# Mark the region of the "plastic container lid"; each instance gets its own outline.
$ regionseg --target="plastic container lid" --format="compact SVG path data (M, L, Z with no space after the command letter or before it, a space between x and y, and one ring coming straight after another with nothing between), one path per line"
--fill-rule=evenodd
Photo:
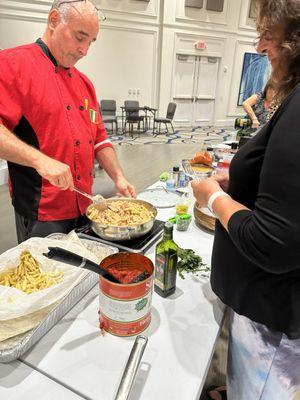
M137 197L138 199L146 201L150 203L154 206L158 208L167 208L172 207L176 205L181 196L182 195L178 193L173 190L167 190L164 188L158 187L156 188L148 189L138 194Z

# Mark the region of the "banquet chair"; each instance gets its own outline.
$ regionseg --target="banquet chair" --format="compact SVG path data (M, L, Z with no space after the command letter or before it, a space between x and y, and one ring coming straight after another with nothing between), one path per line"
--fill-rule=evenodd
M124 132L126 132L126 127L128 123L129 127L129 131L132 137L133 135L133 124L137 124L138 126L138 130L140 130L140 124L142 121L143 125L143 131L144 129L144 116L140 116L139 113L139 102L135 100L125 100L124 103L125 113L125 117Z
M116 101L114 100L101 100L99 110L101 114L103 122L106 123L110 123L112 128L111 130L113 134L114 132L114 123L116 127L116 134L118 131L118 123L116 113Z
M177 105L176 103L170 102L168 105L166 116L165 118L163 117L158 117L154 118L153 127L153 135L155 132L155 124L157 123L159 127L159 133L161 133L161 125L162 123L165 124L167 131L168 132L169 132L167 123L168 124L170 124L174 133L175 133L172 121L173 120Z

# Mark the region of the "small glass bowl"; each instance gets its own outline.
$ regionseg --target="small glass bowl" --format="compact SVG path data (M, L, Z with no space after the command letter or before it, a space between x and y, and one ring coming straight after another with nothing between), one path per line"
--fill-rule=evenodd
M185 216L181 216L179 215L176 222L176 229L179 231L187 231L191 221L192 217L191 215L187 214L183 215Z

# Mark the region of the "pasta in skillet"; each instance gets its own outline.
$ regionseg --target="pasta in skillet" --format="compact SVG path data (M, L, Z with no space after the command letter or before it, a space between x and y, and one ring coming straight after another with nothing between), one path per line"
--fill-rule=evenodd
M107 208L103 211L99 211L94 205L90 207L87 214L90 219L103 225L108 226L127 226L139 224L144 223L148 221L154 217L154 214L143 205L137 203L124 200L114 201L113 205L117 210L118 208L118 212L115 212Z
M0 274L0 285L2 285L16 288L23 291L28 294L47 288L53 285L58 283L62 280L63 272L49 273L45 273L41 272L38 262L34 258L29 251L22 251L20 258L20 262L18 266Z

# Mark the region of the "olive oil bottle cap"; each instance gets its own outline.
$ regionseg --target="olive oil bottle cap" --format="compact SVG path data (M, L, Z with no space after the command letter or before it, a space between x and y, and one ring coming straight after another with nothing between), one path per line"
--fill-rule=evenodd
M173 224L171 222L167 221L164 226L164 232L167 233L172 233L173 231Z

